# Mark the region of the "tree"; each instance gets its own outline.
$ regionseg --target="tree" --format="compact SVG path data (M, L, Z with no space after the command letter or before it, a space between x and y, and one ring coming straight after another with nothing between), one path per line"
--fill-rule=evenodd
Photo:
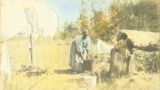
M64 31L60 34L62 35L61 38L63 39L72 38L76 36L76 34L80 33L79 32L79 29L77 25L76 26L76 22L67 22L67 20L64 24Z
M121 23L120 28L123 29L132 29L148 31L155 31L153 32L157 31L158 26L157 19L158 21L157 10L157 3L153 2L155 1L147 0L148 1L144 0L140 0L140 1L136 3L132 2L124 3L119 3L118 5L114 3L112 4L118 8L117 11L118 9L118 17L117 17ZM116 0L114 1L118 1L120 0Z
M117 21L118 21L116 17L117 16L117 12L116 8L112 7L111 7L107 13L106 11L101 9L97 10L93 9L92 11L93 13L93 17L91 19L91 36L95 38L100 38L106 41L108 40L112 40L113 37L116 32L117 24L118 26Z
M85 8L85 4L88 3L84 1L86 0L81 0L81 4L82 6L80 10L80 18L81 26L81 30L85 29L89 29L89 23L87 15L87 9Z

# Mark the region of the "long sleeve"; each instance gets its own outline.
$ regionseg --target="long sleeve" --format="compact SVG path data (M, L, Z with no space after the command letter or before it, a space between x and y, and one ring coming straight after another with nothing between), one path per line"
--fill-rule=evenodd
M91 48L91 39L92 38L88 37L87 42L87 50L89 50L90 52Z

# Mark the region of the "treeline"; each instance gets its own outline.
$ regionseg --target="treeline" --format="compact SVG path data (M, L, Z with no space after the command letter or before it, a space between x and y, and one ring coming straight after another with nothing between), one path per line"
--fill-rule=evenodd
M81 30L86 28L87 29L90 31L90 36L93 38L99 38L106 41L108 40L112 40L116 32L121 29L138 30L149 31L156 32L158 28L158 13L157 8L158 6L156 2L155 1L147 0L132 0L134 1L128 0L124 0L122 3L121 0L114 0L109 7L105 7L105 0L96 0L96 2L93 1L95 0L81 0L81 3L80 16L76 22L65 22L64 27L64 32L61 33L61 38L65 39L66 38L71 38L75 36L77 34L81 32Z

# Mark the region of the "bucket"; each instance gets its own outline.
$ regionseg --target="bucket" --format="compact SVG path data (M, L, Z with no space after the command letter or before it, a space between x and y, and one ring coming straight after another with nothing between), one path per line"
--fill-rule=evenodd
M83 70L86 71L92 71L93 69L93 60L84 60L83 63Z
M90 87L96 87L96 83L97 77L95 76L83 76L81 77L80 77L78 81L80 81L77 83L81 84L85 84L85 86Z

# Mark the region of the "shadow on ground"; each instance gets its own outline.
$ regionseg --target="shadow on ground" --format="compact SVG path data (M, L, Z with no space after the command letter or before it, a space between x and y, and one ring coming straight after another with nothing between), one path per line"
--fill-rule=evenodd
M60 74L73 74L74 73L72 69L64 69L62 70L54 70L55 73Z

